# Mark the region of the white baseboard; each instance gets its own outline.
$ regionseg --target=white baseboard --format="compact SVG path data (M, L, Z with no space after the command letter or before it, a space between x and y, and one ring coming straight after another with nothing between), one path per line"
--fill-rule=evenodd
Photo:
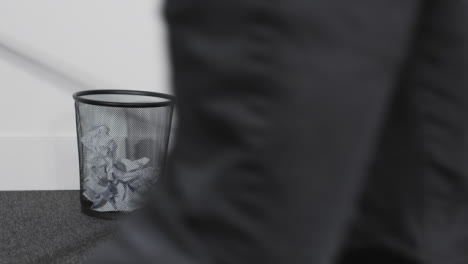
M76 137L0 137L0 191L23 190L74 190L79 189L79 172L77 146L77 142Z

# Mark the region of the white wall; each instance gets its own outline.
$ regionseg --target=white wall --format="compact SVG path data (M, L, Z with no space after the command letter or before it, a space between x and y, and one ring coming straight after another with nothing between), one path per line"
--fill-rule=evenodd
M159 91L168 93L168 69L165 42L165 31L160 12L161 0L40 0L1 0L0 5L0 42L61 70L75 78L83 79L95 88L110 88ZM51 75L30 63L17 57L0 46L0 190L34 190L79 189L77 148L72 94L81 88Z

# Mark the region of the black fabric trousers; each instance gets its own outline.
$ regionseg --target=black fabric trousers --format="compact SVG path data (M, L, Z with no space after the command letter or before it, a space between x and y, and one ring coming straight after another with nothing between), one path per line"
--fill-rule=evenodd
M347 263L419 263L456 264L468 262L468 0L360 0L356 1L340 0L258 0L168 0L165 11L168 22L174 87L178 100L179 123L175 147L169 162L169 172L154 192L148 207L124 225L120 238L99 251L90 263L307 263L312 264Z

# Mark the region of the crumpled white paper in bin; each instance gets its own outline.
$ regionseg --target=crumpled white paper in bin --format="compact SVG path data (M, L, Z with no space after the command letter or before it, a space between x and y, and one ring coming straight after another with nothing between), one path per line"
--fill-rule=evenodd
M159 171L152 167L148 167L150 160L147 156L137 160L115 157L118 146L114 139L109 135L110 129L105 125L97 125L82 135L81 142L87 150L88 155L85 164L86 171L83 185L84 189L84 196L93 203L91 209L102 212L109 211L132 211L136 209L140 206L141 195L149 189L155 182Z

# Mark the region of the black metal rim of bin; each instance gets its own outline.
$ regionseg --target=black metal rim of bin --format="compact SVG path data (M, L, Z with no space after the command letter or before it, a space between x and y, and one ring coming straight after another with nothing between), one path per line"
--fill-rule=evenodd
M175 104L175 97L167 94L154 92L145 91L129 90L90 90L74 93L73 97L77 102L94 105L101 106L115 107L138 108L153 107L157 107L170 106ZM82 97L88 95L133 95L151 97L166 99L166 101L158 102L131 102L131 103L103 101L99 100L84 98Z
M165 107L169 106L174 107L176 103L176 97L168 94L154 92L133 90L88 90L75 93L73 97L76 102L98 106L132 108L144 108ZM165 101L159 102L119 102L103 101L94 99L82 98L88 95L134 95L166 99ZM90 203L86 200L82 200L81 192L83 191L80 186L80 199L82 204L81 211L85 214L99 218L109 220L115 220L127 215L132 214L127 212L97 212L88 208L91 206L83 206L83 203ZM170 121L170 127L172 122L172 115ZM167 141L169 141L168 137Z

